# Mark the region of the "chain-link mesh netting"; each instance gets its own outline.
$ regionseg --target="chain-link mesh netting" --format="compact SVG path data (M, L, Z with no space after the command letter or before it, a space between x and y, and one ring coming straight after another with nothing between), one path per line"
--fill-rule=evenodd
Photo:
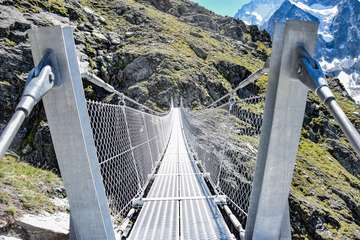
M182 109L182 116L185 135L190 147L196 158L201 164L205 171L209 172L211 181L220 194L226 195L230 206L245 226L254 172L259 139L260 130L262 123L262 116L264 108L264 96L256 96L240 99L229 96L228 98L219 103L217 107L193 112L186 109Z
M171 133L171 113L160 115L156 115L146 112L144 106L124 101L120 104L110 104L89 100L87 103L98 158L102 177L111 212L114 218L123 217L131 207L131 200L142 193L149 179L150 175L161 158L166 148L167 142Z

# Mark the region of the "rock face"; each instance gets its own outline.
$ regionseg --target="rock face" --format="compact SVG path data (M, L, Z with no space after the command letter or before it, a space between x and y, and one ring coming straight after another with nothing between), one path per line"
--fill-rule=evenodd
M219 16L189 1L183 0L170 1L164 0L134 1L107 1L100 3L89 1L85 4L74 1L60 1L52 2L17 0L1 0L0 12L0 112L0 130L10 118L21 95L27 74L33 66L28 36L28 32L32 26L69 25L74 27L74 34L81 66L91 71L123 92L141 102L159 109L167 109L172 95L178 103L180 96L185 96L185 104L195 106L208 103L229 90L231 86L243 79L245 75L241 71L237 77L236 68L251 72L261 67L268 55L257 46L261 40L267 46L271 45L269 35L253 27L249 27L240 21ZM55 170L58 168L47 123L41 105L35 108L18 134L12 147L27 161L37 166ZM230 79L224 73L226 69L215 66L225 59L233 69ZM98 99L107 97L106 93L95 88L92 97ZM245 55L255 59L254 64L244 61L240 55ZM222 53L218 50L226 48Z
M190 47L195 53L198 57L204 59L202 60L206 60L206 59L208 55L208 53L202 48L195 46L197 45L191 44L190 43Z
M232 38L236 40L244 40L244 33L249 33L253 39L258 37L262 39L264 43L270 44L271 40L269 35L264 31L260 31L256 26L256 32L251 33L249 26L246 26L243 21L234 18L228 17L223 17L219 16L208 10L198 5L186 0L167 1L165 0L142 0L142 2L149 2L157 8L161 10L169 13L178 17L182 20L212 31L220 32L224 35Z
M125 67L124 72L123 70L124 77L126 82L130 82L135 83L148 79L154 72L154 71L157 66L161 61L161 57L159 54L158 56L154 55L150 55L148 56L142 56L137 58Z
M247 78L251 73L249 70L239 65L234 64L230 62L222 61L220 61L215 65L218 71L231 83L233 88L234 88L239 85L239 84L242 80Z
M54 214L44 214L40 215L26 214L18 219L13 223L12 230L4 235L0 234L0 240L15 240L19 239L24 240L68 240L69 236L70 214L66 213L59 212Z
M30 240L64 240L69 239L69 233L70 219L69 214L63 213L59 213L52 215L24 215L18 220L16 224L23 228L29 237Z

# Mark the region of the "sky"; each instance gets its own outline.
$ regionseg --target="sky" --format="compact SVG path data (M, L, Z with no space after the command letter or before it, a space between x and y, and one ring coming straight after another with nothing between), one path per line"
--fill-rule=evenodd
M233 17L239 8L244 4L250 1L251 0L191 0L197 3L218 14L225 16L225 15Z

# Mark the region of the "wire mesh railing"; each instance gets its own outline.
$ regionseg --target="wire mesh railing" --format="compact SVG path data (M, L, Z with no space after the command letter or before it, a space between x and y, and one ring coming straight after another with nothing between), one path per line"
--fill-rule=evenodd
M185 135L191 149L196 158L205 170L210 173L210 181L219 194L227 196L229 205L240 220L243 226L245 226L253 180L260 133L262 122L262 116L264 109L265 96L252 96L244 99L240 99L230 95L225 99L218 102L217 106L197 111L192 111L182 108L182 115Z
M87 100L87 106L94 138L96 150L103 182L111 213L114 219L119 222L125 216L132 206L132 200L142 195L149 181L150 177L161 158L166 148L167 143L171 133L171 121L172 111L165 113L159 113L151 110L152 114L148 113L144 106L129 98L123 96L117 104L110 104L91 100Z

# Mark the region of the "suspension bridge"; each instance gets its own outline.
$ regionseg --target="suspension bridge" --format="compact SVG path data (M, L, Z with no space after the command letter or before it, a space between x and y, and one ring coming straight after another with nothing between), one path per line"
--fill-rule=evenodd
M5 154L21 124L38 102L43 101L59 166L69 200L71 216L71 239L285 239L291 239L288 198L308 90L315 91L336 119L356 151L360 153L360 135L337 104L333 95L318 64L311 56L314 51L318 27L316 23L297 21L290 21L285 24L276 24L273 42L273 49L270 64L259 70L241 82L239 86L201 110L193 111L182 104L182 100L170 103L168 112L156 111L126 96L90 72L82 72L78 63L72 29L67 27L36 28L31 31L31 42L35 68L30 72L25 90L13 116L0 137L0 158ZM239 91L269 71L269 79L266 91L240 99ZM85 96L82 79L111 94L111 102L99 101Z

